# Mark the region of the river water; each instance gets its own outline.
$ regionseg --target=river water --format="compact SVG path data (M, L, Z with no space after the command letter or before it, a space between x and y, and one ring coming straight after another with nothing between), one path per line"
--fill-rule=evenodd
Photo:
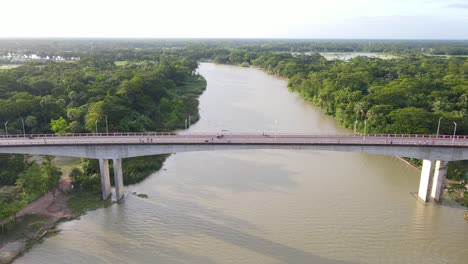
M421 203L415 197L419 181L418 171L393 157L334 152L268 151L228 151L173 154L165 163L162 170L152 175L139 184L125 187L126 197L124 203L90 212L78 220L62 223L59 227L62 231L56 236L48 238L15 262L18 263L234 263L468 263L468 225L463 219L463 209ZM270 132L344 133L333 120L287 90L285 81L268 75L256 69L202 63L199 71L208 81L207 91L200 97L201 120L190 128L190 132L216 131L233 132ZM133 191L150 195L147 199L131 195Z

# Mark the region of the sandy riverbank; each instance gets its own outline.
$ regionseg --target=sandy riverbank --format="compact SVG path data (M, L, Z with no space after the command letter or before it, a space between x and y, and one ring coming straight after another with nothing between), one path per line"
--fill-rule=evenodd
M54 229L57 223L62 220L67 220L75 218L77 215L67 206L67 202L70 197L66 193L70 186L70 182L68 178L64 178L60 180L59 189L54 191L54 193L50 192L39 198L17 213L17 220L18 230L12 235L11 239L7 239L6 241L0 242L0 264L7 264L12 262L25 251L28 246L30 246L47 235L50 231ZM30 218L33 216L36 221L30 221Z

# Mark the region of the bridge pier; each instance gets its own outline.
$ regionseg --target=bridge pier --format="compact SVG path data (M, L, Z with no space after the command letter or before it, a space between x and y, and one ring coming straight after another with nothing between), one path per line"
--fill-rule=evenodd
M123 176L122 169L122 159L113 159L114 177L115 188L116 198L117 201L121 200L124 196Z
M423 164L421 172L421 176L420 181L418 195L424 202L427 202L429 198L429 189L431 186L433 180L434 170L434 161L430 160L423 160Z
M446 175L446 161L441 161L439 160L435 161L431 160L423 160L423 166L422 168L418 195L424 202L428 202L429 198L433 198L437 201L439 201L443 193L443 186Z
M445 161L436 161L435 168L434 176L431 193L431 197L435 199L436 201L440 201L440 199L443 193L444 187L444 181L446 177L447 167L447 162Z
M111 188L109 170L109 166L108 159L99 159L100 170L101 180L102 196L103 200L107 200L111 195Z

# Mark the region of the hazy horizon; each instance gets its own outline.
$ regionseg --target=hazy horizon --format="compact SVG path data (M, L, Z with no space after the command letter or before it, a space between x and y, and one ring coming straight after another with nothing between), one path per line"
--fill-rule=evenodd
M96 1L90 0L70 1L48 0L39 1L27 0L20 1L7 0L2 6L0 38L121 38L125 39L134 38L147 39L151 38L176 39L329 39L426 40L468 40L468 4L466 0L383 0L379 1L365 0L348 1L344 0L291 0L287 1L213 0L190 1L186 0L164 1L138 0L129 1L123 0L108 0Z
M432 39L428 38L424 39L425 38L409 38L403 39L393 38L285 38L279 37L275 38L273 37L257 38L253 37L249 38L235 37L216 38L210 37L145 37L82 37L78 36L66 37L1 37L0 35L0 40L275 40L308 41L312 40L319 41L437 41L450 41L461 42L468 41L468 38L458 39L454 38L450 39L436 38Z

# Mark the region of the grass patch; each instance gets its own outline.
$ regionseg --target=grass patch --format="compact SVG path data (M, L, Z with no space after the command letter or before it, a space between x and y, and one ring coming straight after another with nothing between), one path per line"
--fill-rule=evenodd
M14 186L1 186L0 189L0 197L11 197L15 195L16 191L16 187Z
M145 63L146 62L145 60L139 61L131 61L125 60L127 61L114 61L114 63L117 67L121 67L129 65L140 65Z
M53 159L53 164L63 170L67 170L71 171L74 168L79 166L80 164L80 158L68 157L64 157L56 156L54 160Z
M84 214L88 211L95 210L101 208L105 208L112 205L112 201L109 199L105 201L102 200L102 195L100 191L73 190L69 193L70 197L66 205L76 214L80 215Z
M127 65L129 62L130 61L115 61L114 64L118 67Z
M165 160L170 156L166 154L164 155L146 156L140 157L128 158L123 160L123 171L125 176L124 179L124 185L134 184L140 182L146 178L153 173L159 170L163 165ZM112 184L114 183L112 177L111 179Z
M0 65L0 70L5 70L12 69L23 65L15 64L6 64L4 65Z

